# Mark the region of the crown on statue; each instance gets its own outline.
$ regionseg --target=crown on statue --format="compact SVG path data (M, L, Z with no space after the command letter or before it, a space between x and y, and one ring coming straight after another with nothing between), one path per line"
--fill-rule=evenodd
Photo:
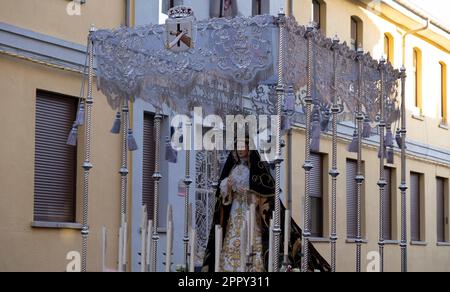
M171 8L168 12L169 19L170 18L184 18L189 17L194 15L192 8L183 6L178 6Z

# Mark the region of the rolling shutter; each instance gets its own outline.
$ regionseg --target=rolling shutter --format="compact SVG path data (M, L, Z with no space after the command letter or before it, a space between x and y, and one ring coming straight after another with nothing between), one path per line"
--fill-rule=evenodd
M355 179L357 171L357 162L353 160L347 160L346 174L347 204L347 238L351 239L355 239L357 235L357 185Z
M416 173L411 173L411 184L410 188L411 204L411 241L421 241L420 230L420 175Z
M383 238L386 240L392 240L392 187L393 189L392 182L392 169L390 168L385 168L385 177L387 184L385 188L384 197L384 207Z
M38 91L36 101L35 146L35 167L34 190L34 221L59 222L75 222L76 175L76 147L66 145L68 135L71 130L72 124L75 118L78 99L61 95Z
M443 178L437 178L437 241L440 242L445 242L445 201L444 197L445 181Z
M314 237L323 237L323 164L321 155L312 153L310 157L313 167L311 171L310 191L311 207L311 235Z
M154 122L154 114L144 113L143 136L143 163L142 186L142 204L147 206L148 219L152 221L154 214L154 181L153 177L155 169L155 145Z

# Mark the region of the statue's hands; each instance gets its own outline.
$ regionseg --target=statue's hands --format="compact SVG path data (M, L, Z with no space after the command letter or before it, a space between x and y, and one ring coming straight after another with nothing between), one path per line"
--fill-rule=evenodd
M232 176L228 177L227 184L228 190L233 190L233 185L234 183L232 177L230 177Z
M247 191L247 189L241 185L237 185L239 186L236 186L236 191L240 193L243 193Z
M240 184L236 183L231 176L228 179L227 183L228 189L233 191L235 192L242 193L247 191L247 189Z

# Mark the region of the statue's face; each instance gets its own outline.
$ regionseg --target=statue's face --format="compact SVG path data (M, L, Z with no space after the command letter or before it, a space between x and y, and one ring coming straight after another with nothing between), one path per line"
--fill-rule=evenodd
M237 153L240 159L247 159L249 154L249 147L248 143L245 143L245 149L239 150L237 150Z

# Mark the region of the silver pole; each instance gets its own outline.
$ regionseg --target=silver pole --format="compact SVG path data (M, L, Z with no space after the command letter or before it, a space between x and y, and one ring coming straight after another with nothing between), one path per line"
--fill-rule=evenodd
M401 192L401 240L400 244L401 250L401 272L408 272L407 261L407 201L406 194L408 187L406 183L406 136L407 132L406 127L406 100L405 96L406 88L405 90L406 74L406 68L403 66L401 69L401 134L401 138L402 142L401 149L401 183L399 188Z
M337 166L337 116L340 111L338 104L337 92L336 88L337 84L336 76L337 78L337 64L338 50L339 40L336 36L333 40L333 54L334 62L333 85L334 83L333 92L333 105L331 110L332 112L332 168L329 173L332 179L332 204L331 233L330 237L331 243L331 264L332 272L336 272L336 244L338 239L337 234L337 180L339 173Z
M161 124L162 116L158 114L154 116L155 136L155 171L153 175L154 183L154 206L153 225L152 246L152 250L153 254L152 259L152 272L157 272L157 259L159 235L158 229L159 219L158 221L159 211L158 213L159 205L159 184L162 177L160 170L160 150L161 128Z
M362 172L362 138L363 124L364 116L362 112L362 106L361 101L363 97L363 60L362 60L364 52L361 47L358 51L358 57L357 55L358 63L358 97L357 114L356 118L357 122L358 142L357 165L357 173L355 178L357 189L357 224L356 247L356 272L361 272L361 258L362 236L362 228L361 219L362 215L361 208L361 201L362 185L365 179L365 178Z
M313 49L313 42L312 38L315 29L313 24L309 24L306 35L308 44L307 53L307 94L305 98L306 109L305 150L305 161L303 167L305 171L305 194L304 217L303 243L302 246L303 255L302 264L302 271L307 273L309 264L309 239L311 235L310 230L311 230L310 213L310 180L311 170L313 169L313 165L310 159L311 150L310 149L311 125L312 103L312 83Z
M189 240L190 242L189 233L189 205L190 185L192 184L192 180L190 177L190 150L191 142L190 144L191 134L191 129L192 125L190 121L186 123L187 133L188 137L183 138L190 142L186 144L189 146L186 150L185 165L185 177L184 181L185 187L185 194L184 207L185 211L184 226L184 236L183 240L184 246L184 256L186 271L188 271L189 263ZM195 255L190 255L193 256Z
M279 272L280 266L279 262L280 260L280 238L281 234L280 215L281 210L280 201L281 164L283 160L281 156L281 147L280 143L281 139L280 135L281 131L281 109L283 97L284 97L285 89L283 73L284 67L284 47L285 21L286 21L284 12L281 8L277 19L279 30L279 42L278 65L278 83L276 88L277 94L276 112L278 120L277 121L277 126L275 130L276 139L278 139L276 145L275 175L275 203L274 234L274 257L273 262L274 268L274 272Z
M212 188L214 192L217 190L219 177L218 160L218 150L215 148L213 152L213 161L212 168L213 166L212 173L212 178L213 180L211 184Z
M88 241L89 232L88 219L88 209L89 187L89 173L93 166L91 162L91 148L92 126L92 117L93 95L93 78L94 54L92 38L92 34L97 30L92 25L88 39L88 67L89 65L88 74L88 94L85 101L86 105L86 113L85 134L84 157L84 162L82 166L84 171L83 174L83 203L82 228L81 232L82 238L82 246L81 269L82 273L87 271L87 263Z
M384 238L384 204L385 188L387 184L385 177L384 164L385 157L384 144L385 126L386 128L385 115L385 83L385 65L386 61L383 57L380 62L381 83L380 94L380 120L379 124L380 144L380 158L379 173L380 175L378 183L380 195L379 225L379 239L378 246L379 244L380 262L380 271L384 273L384 247L385 243Z
M125 224L125 226L121 226L123 235L123 238L119 237L119 240L123 240L123 242L126 242L126 231L125 233L127 218L127 198L128 176L129 171L128 168L128 120L129 110L128 101L124 100L122 108L122 140L121 167L119 171L120 177L121 175L120 186L121 191L120 198L120 225ZM120 248L119 253L119 266L118 270L121 272L127 271L126 270L127 263L122 260L125 260L124 253L126 253L126 246L123 244L119 244ZM124 218L125 220L121 219Z

